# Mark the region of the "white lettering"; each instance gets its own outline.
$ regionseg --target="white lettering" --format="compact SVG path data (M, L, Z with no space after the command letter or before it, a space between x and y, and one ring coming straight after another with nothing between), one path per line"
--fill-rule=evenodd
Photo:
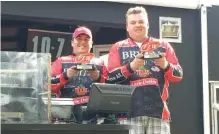
M138 52L139 51L130 51L130 58L134 58L135 56Z
M122 52L122 59L124 60L128 58L133 58L140 52L138 51L130 51L126 52Z
M119 73L117 74L116 75L117 80L118 79L122 77L123 76Z
M122 58L123 60L129 58L129 53L127 52L122 52Z
M136 87L141 86L155 85L158 86L158 80L153 78L147 78L139 80L131 81L131 85Z

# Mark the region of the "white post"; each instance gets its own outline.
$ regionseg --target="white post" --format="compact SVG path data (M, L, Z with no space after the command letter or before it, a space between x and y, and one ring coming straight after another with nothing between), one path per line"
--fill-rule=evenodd
M209 98L209 80L208 57L208 44L207 21L207 7L205 6L201 6L201 35L202 59L202 69L203 93L203 120L204 134L210 134L210 108L209 103L210 105Z

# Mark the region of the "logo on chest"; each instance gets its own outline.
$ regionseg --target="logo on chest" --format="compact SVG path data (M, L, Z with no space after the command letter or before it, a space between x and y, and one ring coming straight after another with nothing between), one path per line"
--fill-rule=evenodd
M129 61L135 57L140 51L139 52L140 48L136 46L133 47L120 47L119 49L120 59L122 62L123 64L124 62L125 61Z
M122 55L121 58L122 56L122 60L131 59L135 58L135 56L140 52L138 51L123 51L121 55Z
M77 87L76 89L75 87L75 92L78 96L82 96L87 94L88 93L88 89L84 87Z
M139 69L141 70L136 70L136 72L137 76L141 77L145 77L149 76L151 72L149 71L151 70L143 69Z

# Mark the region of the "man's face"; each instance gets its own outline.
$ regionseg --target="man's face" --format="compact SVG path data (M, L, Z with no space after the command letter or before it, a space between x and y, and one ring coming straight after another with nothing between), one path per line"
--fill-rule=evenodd
M148 34L148 27L149 29L148 19L147 15L146 15L142 13L137 13L139 14L130 14L127 18L126 27L127 31L129 34L129 35L132 39L137 41L145 38Z
M72 41L73 52L77 55L85 54L89 53L92 47L92 42L93 44L92 40L88 35L84 34L82 34L78 35L76 38L75 37Z

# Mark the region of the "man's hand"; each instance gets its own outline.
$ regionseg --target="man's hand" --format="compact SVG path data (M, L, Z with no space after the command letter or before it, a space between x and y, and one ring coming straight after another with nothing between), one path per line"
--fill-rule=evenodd
M95 67L96 68L92 70L88 70L88 75L92 77L91 78L94 80L97 80L98 79L100 74L99 70Z
M144 58L144 55L140 53L138 54L137 54L135 58L130 64L131 69L134 71L138 70L138 69L143 67L145 62L143 56Z
M155 59L154 62L156 66L158 66L163 69L166 69L169 63L166 59L165 55L166 57L166 54L164 53L161 54L162 57L158 59Z
M77 68L74 66L73 66L67 69L67 77L69 78L73 78L71 77L77 76L79 71L75 69Z

